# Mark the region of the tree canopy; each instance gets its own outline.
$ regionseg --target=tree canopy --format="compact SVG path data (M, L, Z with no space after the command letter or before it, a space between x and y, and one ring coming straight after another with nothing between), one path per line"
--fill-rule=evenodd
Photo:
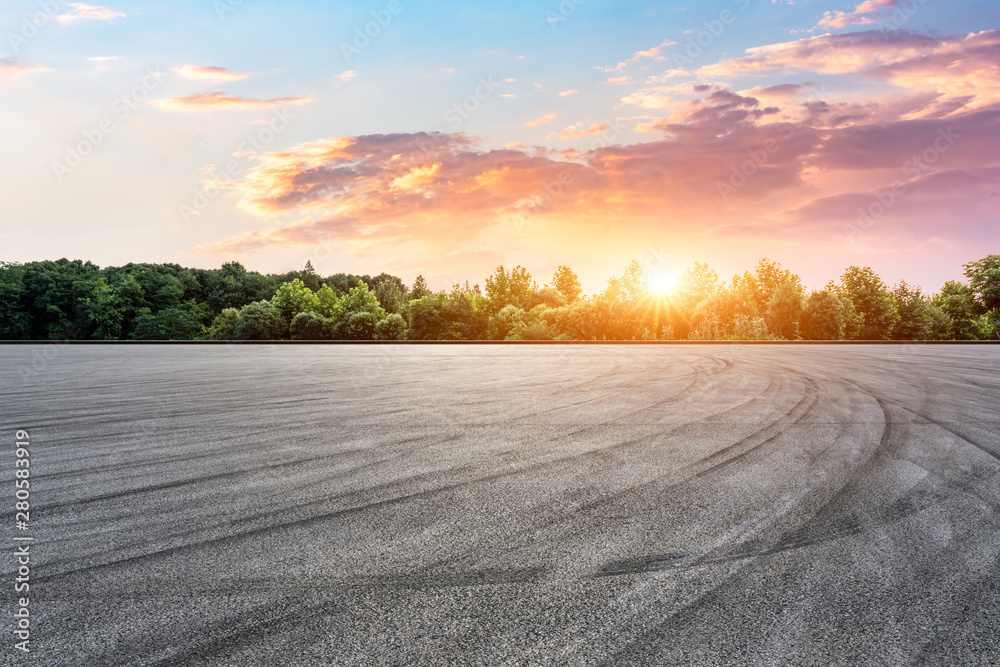
M499 268L484 280L485 290L466 284L435 292L420 275L409 288L401 278L385 273L374 276L338 273L322 278L309 263L301 270L271 276L249 271L238 262L226 262L218 270L190 269L174 264L131 264L103 269L89 262L65 259L25 263L0 263L0 338L11 339L183 340L192 339L231 340L372 340L798 340L972 340L996 337L1000 320L1000 255L991 255L963 266L968 282L950 281L935 295L903 281L891 288L869 267L848 267L837 282L807 293L799 276L766 258L725 283L708 264L697 262L681 275L671 294L652 292L647 272L640 262L633 261L598 294L585 296L578 277L566 264L557 267L549 284L540 287L525 267Z

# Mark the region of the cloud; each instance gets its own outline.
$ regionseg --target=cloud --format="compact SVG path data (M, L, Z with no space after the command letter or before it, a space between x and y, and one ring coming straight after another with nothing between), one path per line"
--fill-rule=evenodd
M854 76L883 80L924 100L911 111L912 116L946 116L962 110L975 110L1000 102L1000 30L990 30L959 37L952 36L936 37L899 30L886 32L874 30L835 35L825 35L784 43L747 49L747 56L702 67L697 74L708 77L727 78L804 71Z
M243 80L251 76L252 72L242 72L230 70L226 68L215 66L205 66L187 65L178 67L172 70L184 79L217 82L226 82Z
M559 96L564 97L570 96L579 93L579 90L573 89L568 89L570 90L563 91L558 93Z
M621 143L611 122L567 127L559 136L574 145L559 151L510 143L499 149L485 148L482 140L466 134L424 133L333 137L257 155L242 179L230 185L239 209L269 222L269 228L225 238L196 250L202 254L221 256L330 242L349 255L363 256L392 247L409 256L459 256L489 247L543 252L557 246L565 253L627 253L665 237L677 248L698 248L719 238L738 239L740 254L766 248L830 245L872 253L900 252L900 248L938 248L960 236L949 237L949 226L986 241L1000 216L997 175L1000 164L1000 107L961 110L948 118L900 118L899 107L888 111L865 100L821 99L810 82L782 82L737 92L716 84L684 84L662 92L676 97L669 114L642 117L648 141ZM904 183L908 194L869 231L871 241L849 246L842 230L878 192L898 179ZM940 132L954 137L944 152ZM555 113L532 122L553 122Z
M536 127L548 124L558 118L558 114L549 114L540 117L532 121L525 122L523 125L525 127Z
M667 48L677 43L667 39L656 46L646 50L641 50L636 52L629 58L620 62L613 67L605 67L602 69L606 72L619 71L626 68L631 64L635 64L640 62L645 59L652 60L664 60L663 51Z
M821 28L834 29L841 28L851 25L866 25L875 23L876 19L872 15L876 14L880 9L894 9L898 4L898 0L865 0L851 12L835 11L827 11L814 29Z
M617 85L623 85L632 84L634 81L627 76L622 76L620 77L612 77L608 79L606 83Z
M307 104L314 102L315 98L311 96L287 97L265 100L227 96L219 90L211 93L201 93L185 97L178 97L166 98L153 101L153 105L159 108L172 111L194 111L218 109L256 109L286 106L295 106Z
M610 130L610 127L607 123L602 122L593 124L588 127L583 129L579 129L575 126L568 126L565 131L559 133L559 137L563 139L573 139L591 135L599 135Z
M124 61L124 56L100 56L98 57L87 57L88 62L93 62L95 70L100 71L106 71L111 63L120 63Z
M79 21L93 20L100 21L109 21L126 16L126 14L114 11L106 7L88 5L83 3L69 3L70 12L56 16L55 20L64 24L70 24Z
M0 76L15 76L32 72L49 71L48 67L41 64L29 63L19 58L0 58Z
M352 70L347 70L340 74L337 78L342 81L346 81L354 78L357 76L357 72Z

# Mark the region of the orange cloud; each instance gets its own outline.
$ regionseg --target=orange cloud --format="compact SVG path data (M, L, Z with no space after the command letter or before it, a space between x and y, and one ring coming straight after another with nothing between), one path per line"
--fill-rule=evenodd
M481 140L464 134L426 133L335 137L250 156L255 165L230 186L241 210L272 222L270 228L237 235L196 249L198 254L232 256L240 253L329 243L346 253L363 256L393 248L399 255L453 257L500 248L545 252L557 247L568 256L588 257L599 247L603 255L669 242L674 248L697 248L716 238L738 238L741 253L793 244L846 244L842 226L897 180L909 194L866 233L865 249L883 253L902 244L932 244L952 225L962 224L967 238L989 238L996 215L995 178L1000 165L1000 106L960 110L946 120L878 115L867 102L816 99L809 83L783 83L737 93L717 86L687 84L674 112L661 118L644 118L650 140L631 144L615 141L614 128L600 122L562 133L577 145L561 152L510 144L500 149L483 149Z
M549 114L540 117L532 121L525 122L523 125L525 127L536 127L548 124L558 118L558 114Z
M570 90L563 91L558 93L559 96L564 97L573 95L579 93L579 90L573 89L568 89Z
M26 62L19 58L0 58L0 76L14 76L32 72L45 71L50 69L44 65L31 63Z
M70 24L79 21L87 20L110 21L120 17L125 17L126 14L114 11L106 7L88 5L83 3L69 3L68 7L72 8L70 12L55 17L55 20L64 24Z
M586 128L578 130L573 126L566 128L566 131L559 133L559 137L563 139L573 139L591 135L598 135L608 131L611 129L607 123L601 122L593 124Z
M638 63L643 59L660 60L664 59L662 53L667 47L677 44L669 39L663 41L658 45L649 49L637 51L629 58L620 62L613 67L607 67L603 68L605 72L619 71L631 64Z
M195 111L219 109L256 109L286 106L295 106L307 104L314 102L315 98L311 96L277 98L269 100L261 100L227 96L219 91L209 93L201 93L185 97L177 97L155 100L152 104L159 108L172 111Z
M233 71L226 68L214 66L205 66L185 65L174 69L173 71L183 78L191 80L199 80L215 82L239 81L247 78L252 74L249 72L243 72Z

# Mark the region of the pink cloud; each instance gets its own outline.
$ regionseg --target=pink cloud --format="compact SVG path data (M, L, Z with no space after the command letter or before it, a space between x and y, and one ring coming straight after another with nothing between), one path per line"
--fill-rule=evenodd
M47 71L50 69L44 65L29 63L19 58L0 58L0 76L14 76L32 72Z
M110 21L127 15L105 7L99 6L94 6L82 3L69 3L70 12L56 16L56 21L65 24L69 24L79 21L93 20L100 21Z
M874 30L835 35L826 35L749 49L746 56L703 67L698 72L701 76L728 78L752 75L756 76L800 70L831 74L853 75L884 80L901 90L922 98L925 102L912 112L912 116L946 116L961 110L980 109L1000 102L1000 30L990 30L959 37L935 37L902 31L883 32Z
M166 98L154 101L153 105L159 108L172 111L196 111L220 109L256 109L286 106L295 106L307 104L314 102L315 98L311 96L297 97L287 97L264 100L227 96L219 90L211 93L201 93L185 97Z
M333 137L255 156L256 165L232 187L243 211L273 221L276 227L240 235L198 248L200 253L228 255L271 248L330 242L352 254L363 255L384 247L405 248L416 256L458 255L515 236L520 247L586 252L642 247L665 235L678 247L696 248L710 238L738 238L745 251L753 241L762 245L843 243L843 220L854 220L858 203L872 200L874 184L902 181L912 194L880 222L881 245L873 243L866 252L888 252L896 241L929 248L948 235L934 217L968 215L964 223L973 236L997 219L992 179L1000 165L1000 108L961 106L946 118L905 118L917 103L914 98L893 108L867 100L823 99L811 83L777 83L737 92L712 84L687 84L663 93L677 96L668 115L641 118L654 138L641 143L614 143L613 128L601 123L569 128L559 136L578 145L562 152L510 144L501 149L485 149L479 139L465 134L424 133ZM967 56L980 47L989 50L989 35L935 40L942 60L924 62L924 71L944 65L948 47ZM883 79L909 76L918 65L905 58L869 66L861 75ZM960 136L923 168L906 173L907 162L933 148L939 132L949 130ZM719 186L741 182L723 197ZM920 105L939 99L931 92Z
M234 71L226 68L215 66L204 66L187 65L174 68L174 72L185 79L218 82L238 81L248 78L253 73Z
M658 45L649 49L637 51L632 56L612 67L607 67L603 68L605 72L621 71L631 64L638 63L645 59L652 60L664 60L662 53L666 48L677 44L669 39L663 41Z
M875 23L875 19L872 15L876 14L881 9L893 9L899 4L898 0L865 0L851 12L835 11L826 11L823 17L817 25L816 28L841 28L851 25L865 25Z

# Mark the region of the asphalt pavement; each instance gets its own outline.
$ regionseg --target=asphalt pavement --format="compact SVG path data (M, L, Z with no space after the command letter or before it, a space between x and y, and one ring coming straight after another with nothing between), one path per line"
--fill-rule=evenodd
M1000 665L1000 346L916 345L435 346L87 345L0 345L0 456L2 665ZM15 648L17 547L30 543L30 657ZM15 432L30 436L30 522L15 528Z

